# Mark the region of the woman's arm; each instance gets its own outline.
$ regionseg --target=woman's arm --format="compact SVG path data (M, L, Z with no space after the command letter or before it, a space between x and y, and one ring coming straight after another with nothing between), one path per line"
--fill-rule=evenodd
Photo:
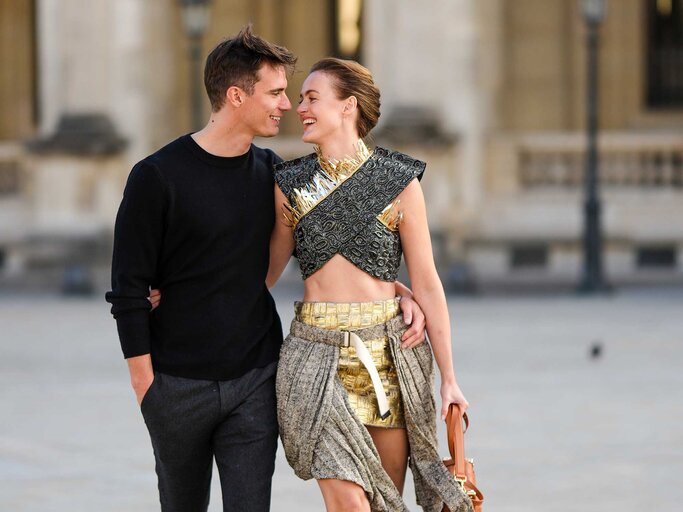
M270 246L270 255L269 266L266 281L267 288L270 288L277 282L288 262L293 252L294 244L292 229L287 223L283 215L283 207L288 204L288 200L276 183L274 187L275 213L275 224L271 235Z
M403 251L409 274L414 298L420 305L425 315L427 331L441 376L442 418L446 415L449 403L459 403L466 409L468 404L457 383L453 366L452 357L450 323L446 299L442 284L435 267L427 221L425 201L419 181L415 178L399 196L404 216L399 228Z

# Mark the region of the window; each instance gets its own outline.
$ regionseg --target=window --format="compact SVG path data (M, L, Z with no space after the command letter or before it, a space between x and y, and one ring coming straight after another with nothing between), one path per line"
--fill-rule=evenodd
M647 48L647 106L658 108L677 107L683 107L683 0L647 0L647 19L648 23Z
M340 58L349 59L360 61L362 37L362 23L363 0L331 0L331 5L332 39L332 49L333 55Z
M510 267L513 269L541 269L546 267L548 263L548 249L546 245L521 245L512 247L510 251Z
M639 247L637 250L637 267L641 269L662 268L660 269L673 268L676 266L676 249L672 246L655 246L653 247Z

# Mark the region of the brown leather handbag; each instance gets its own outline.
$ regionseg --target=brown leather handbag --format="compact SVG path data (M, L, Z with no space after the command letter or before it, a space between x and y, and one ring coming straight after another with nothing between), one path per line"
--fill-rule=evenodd
M469 426L469 420L466 413L464 413L458 404L450 404L446 420L447 427L448 445L450 455L450 459L445 459L444 463L449 471L460 485L467 496L471 499L475 512L481 512L484 497L480 490L476 487L476 480L474 470L474 464L472 459L466 459L464 455L464 434ZM450 510L444 505L443 512L450 512Z

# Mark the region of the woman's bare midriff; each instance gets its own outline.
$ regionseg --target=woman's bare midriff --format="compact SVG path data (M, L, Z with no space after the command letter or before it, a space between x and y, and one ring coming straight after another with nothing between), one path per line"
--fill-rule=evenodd
M395 286L393 282L382 281L368 274L354 265L342 256L338 254L332 258L321 268L304 281L304 301L311 302L363 302L390 299L395 297Z

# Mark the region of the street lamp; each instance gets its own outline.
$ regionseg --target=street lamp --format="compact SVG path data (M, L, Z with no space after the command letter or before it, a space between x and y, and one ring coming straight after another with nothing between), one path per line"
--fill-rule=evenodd
M598 78L598 53L599 27L605 16L606 0L579 0L582 13L586 23L587 33L586 43L587 49L587 71L586 114L587 136L586 165L584 179L585 196L584 213L583 250L584 255L582 280L579 287L580 292L592 293L605 290L606 286L603 278L602 259L602 239L600 223L600 212L597 137L598 123L598 92L597 88Z
M209 18L209 6L210 0L178 0L182 10L183 25L189 42L190 74L190 90L191 110L192 128L194 131L201 129L203 123L202 112L202 96L199 78L201 71L201 40L207 29Z

